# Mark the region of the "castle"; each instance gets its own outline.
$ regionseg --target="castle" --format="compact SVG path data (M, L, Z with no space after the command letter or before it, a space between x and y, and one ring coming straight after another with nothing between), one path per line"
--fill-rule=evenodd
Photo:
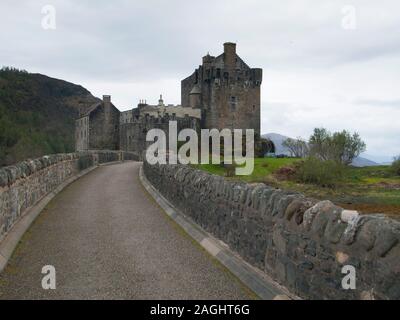
M208 55L203 57L202 64L188 77L181 81L181 105L165 105L161 95L157 105L150 105L142 99L136 108L128 111L120 112L111 102L111 96L103 95L103 100L96 103L89 108L81 112L76 122L75 138L77 151L104 149L130 151L141 153L147 146L146 135L149 130L155 128L163 129L168 135L168 125L170 120L177 121L178 129L191 128L197 130L203 128L220 130L224 128L235 129L254 129L257 138L260 134L260 88L262 80L262 68L251 68L236 54L236 43L224 43L224 53L216 57Z

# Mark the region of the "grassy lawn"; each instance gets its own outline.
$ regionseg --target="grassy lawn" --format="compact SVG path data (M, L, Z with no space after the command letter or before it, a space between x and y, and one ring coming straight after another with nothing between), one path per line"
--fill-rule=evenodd
M247 176L236 176L235 178L243 181L250 182L265 182L266 177L271 175L278 169L282 167L291 165L299 159L287 158L280 158L282 159L274 158L255 158L254 161L254 169L252 174ZM219 165L207 164L201 165L192 165L195 167L206 171L210 173L222 176L226 176L226 169Z
M334 188L326 188L315 185L299 183L292 179L287 179L276 174L276 172L279 168L291 166L300 159L284 158L280 159L276 158L256 158L255 163L254 170L252 174L248 176L237 176L227 178L229 179L236 179L248 182L263 182L269 185L284 189L302 192L308 196L318 199L328 199L345 208L357 210L363 213L384 213L391 216L400 217L400 177L392 174L389 166L379 166L359 168L353 167L346 168L345 176L342 182ZM227 169L219 165L193 165L197 168L221 176L226 176Z

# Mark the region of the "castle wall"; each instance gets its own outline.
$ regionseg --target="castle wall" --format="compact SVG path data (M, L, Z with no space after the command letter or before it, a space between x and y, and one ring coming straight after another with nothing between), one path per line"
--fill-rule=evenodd
M201 119L201 110L198 108L185 107L178 105L176 106L145 106L140 109L140 115L143 116L147 115L152 116L156 118L163 117L167 115L171 118L173 117L180 118L184 118L187 114L187 116L196 118Z
M184 107L189 107L190 105L190 97L189 99L190 92L196 82L196 76L195 72L190 76L181 81L181 105Z
M216 128L220 130L224 128L237 129L254 129L256 133L260 134L260 86L252 83L236 82L223 81L216 81L212 84L206 84L205 95L209 99L209 104L204 111L204 128Z
M120 112L120 124L124 123L128 123L133 121L133 115L132 110L130 110L126 111Z
M136 120L132 123L121 124L120 131L120 136L121 150L141 153L146 150L149 145L154 142L146 142L146 136L148 131L152 129L162 129L168 139L169 132L169 121L176 121L177 123L178 132L186 128L191 128L199 132L200 128L200 120L192 117L175 118L167 116L158 118L147 116L142 117Z
M91 112L89 116L89 149L94 150L119 150L119 135L120 113L112 104L108 111L104 109L104 103L100 106Z
M87 116L76 120L75 123L75 150L78 151L83 151L88 150L89 146L89 117Z

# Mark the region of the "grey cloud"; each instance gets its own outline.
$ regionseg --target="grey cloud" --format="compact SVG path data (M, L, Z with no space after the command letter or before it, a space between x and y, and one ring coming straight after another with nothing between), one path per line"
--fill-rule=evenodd
M3 45L0 51L0 63L42 73L82 84L98 96L107 91L124 107L132 106L139 98L153 99L162 91L174 104L179 102L179 81L191 73L207 52L216 55L222 52L222 43L226 41L238 42L238 53L251 66L264 68L262 116L262 127L265 132L274 131L289 135L307 137L314 127L323 125L332 129L352 127L361 131L375 151L381 143L382 152L393 153L396 148L400 149L394 138L400 136L400 130L393 126L386 127L381 123L394 121L392 116L381 111L381 107L396 108L400 96L391 83L399 81L400 75L393 75L393 69L399 65L400 37L399 2L395 0L351 0L357 11L357 29L352 31L341 28L342 7L349 4L347 0L323 1L300 0L264 1L258 0L184 1L78 0L54 0L22 1L1 0L0 7L2 13L0 41ZM57 11L57 30L47 32L41 28L41 6L53 4ZM289 88L302 88L315 87L316 95L293 93ZM356 96L364 87L371 95L357 101ZM276 82L283 80L280 92L272 92ZM365 105L369 106L368 112L354 112ZM376 87L374 81L379 82L380 88L370 92ZM170 90L173 83L178 87L174 90ZM374 139L378 134L382 140ZM278 80L277 74L284 75ZM163 89L165 83L170 85Z
M387 107L391 107L400 108L400 99L396 100L390 100L372 99L359 99L355 101L356 104L361 105L376 106Z

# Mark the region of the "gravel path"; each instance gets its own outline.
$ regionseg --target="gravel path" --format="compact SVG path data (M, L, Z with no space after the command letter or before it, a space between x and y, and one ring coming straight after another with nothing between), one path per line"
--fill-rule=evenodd
M139 163L127 162L120 164L100 167L72 184L59 194L46 208L24 236L5 270L0 276L0 299L248 299L254 297L242 284L190 238L164 213L144 190L138 179ZM44 290L41 285L42 277L41 270L44 265L53 265L56 270L56 290Z

